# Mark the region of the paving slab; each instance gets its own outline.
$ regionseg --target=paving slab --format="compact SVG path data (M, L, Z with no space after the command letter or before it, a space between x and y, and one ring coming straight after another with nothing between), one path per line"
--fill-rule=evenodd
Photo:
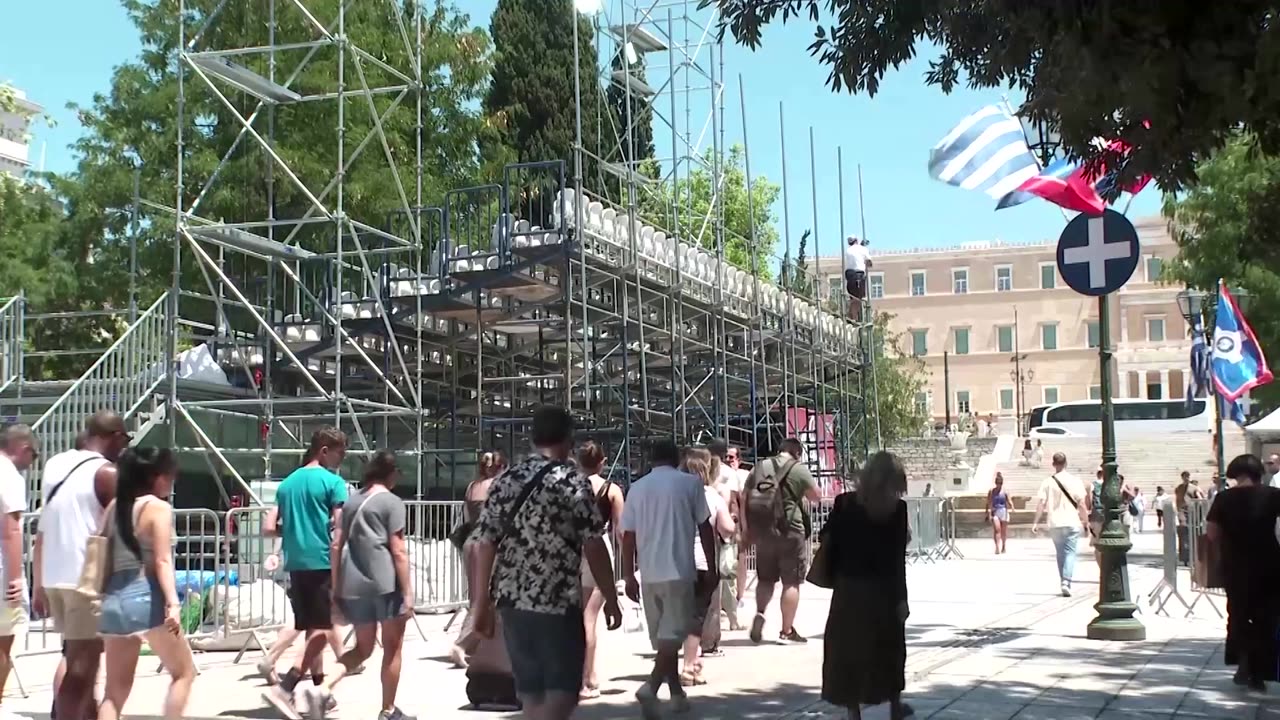
M1051 542L1043 537L1011 541L1009 554L995 556L987 540L966 540L958 545L966 558L913 565L907 570L912 612L908 625L907 695L920 720L1161 720L1175 718L1251 720L1280 719L1280 687L1271 698L1245 694L1233 686L1220 654L1225 623L1203 602L1193 617L1156 615L1143 603L1148 640L1134 644L1087 640L1084 629L1094 614L1097 570L1089 550L1081 549L1075 597L1060 598ZM796 629L812 639L807 645L751 644L744 633L725 631L724 656L703 661L708 685L690 690L695 717L710 720L830 720L846 713L820 701L824 630L830 593L806 586ZM446 662L453 631L445 631L447 616L418 616L422 637L411 630L405 649L399 705L425 720L451 720L516 717L506 713L478 713L467 708L464 673ZM194 686L187 716L195 718L273 718L259 696L265 688L253 667L261 653L249 653L237 664L232 653L206 653L196 656L202 671ZM650 667L651 653L644 634L602 633L599 659L603 697L583 705L576 716L585 720L610 720L638 717L632 694ZM47 715L56 655L48 653L15 658L26 696L11 678L3 707L34 718ZM378 711L380 655L376 652L364 673L337 686L338 720L373 719ZM133 719L159 715L168 679L145 659L124 714ZM1130 583L1140 600L1159 582L1159 537L1153 532L1136 537ZM886 706L864 711L866 720L888 720ZM776 605L769 613L766 637L778 630Z

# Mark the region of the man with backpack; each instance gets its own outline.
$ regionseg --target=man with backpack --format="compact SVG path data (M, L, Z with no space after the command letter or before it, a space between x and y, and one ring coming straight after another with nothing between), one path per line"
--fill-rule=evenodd
M820 499L811 471L802 462L803 446L796 438L782 440L779 453L774 457L757 463L747 479L743 491L745 510L743 514L744 537L756 547L757 565L756 613L749 630L752 643L761 643L765 619L764 614L773 597L775 587L780 581L783 587L780 603L781 619L780 641L800 644L808 641L792 626L799 606L800 586L804 583L807 568L806 541L812 530L808 504Z

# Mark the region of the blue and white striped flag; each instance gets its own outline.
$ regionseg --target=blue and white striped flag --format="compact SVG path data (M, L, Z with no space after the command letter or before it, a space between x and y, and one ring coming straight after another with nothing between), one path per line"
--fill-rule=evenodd
M990 105L968 116L954 128L930 151L929 174L935 179L964 189L981 191L993 198L999 200L1039 173L1038 163L1027 146L1021 123L1000 106Z

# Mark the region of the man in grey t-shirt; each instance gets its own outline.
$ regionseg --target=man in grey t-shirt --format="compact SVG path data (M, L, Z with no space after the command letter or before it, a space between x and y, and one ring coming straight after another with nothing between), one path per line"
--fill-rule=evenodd
M372 655L379 627L383 636L382 709L378 720L415 720L394 706L399 679L400 657L406 625L414 606L405 538L405 505L391 490L398 477L395 455L389 451L378 451L370 461L365 472L365 489L350 496L342 510L340 527L335 540L339 559L333 563L335 606L355 628L356 646L343 654L335 672L313 690L307 702L311 708L325 708L335 684Z

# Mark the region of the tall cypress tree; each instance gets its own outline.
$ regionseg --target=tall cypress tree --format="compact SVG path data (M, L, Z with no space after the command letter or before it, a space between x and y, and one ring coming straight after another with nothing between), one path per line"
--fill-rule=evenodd
M560 159L566 161L566 180L572 178L576 107L573 71L573 21L579 22L579 41L583 145L589 152L596 149L600 93L593 29L589 20L577 16L570 0L499 0L491 19L491 33L495 50L491 82L482 107L503 149L481 148L487 155L504 150L507 158L526 163ZM584 177L589 188L596 173L590 160L584 157Z
M628 120L627 100L628 94L627 88L617 82L610 82L606 93L610 110L614 117L619 151L616 156L624 161L652 159L655 155L655 148L653 138L653 113L650 98L639 97L632 92L631 99L631 123L632 141L635 151L634 158L629 156L629 145L627 136ZM645 60L641 55L635 63L631 63L630 68L631 76L646 83ZM628 68L621 48L614 55L611 65L612 72L623 72Z

